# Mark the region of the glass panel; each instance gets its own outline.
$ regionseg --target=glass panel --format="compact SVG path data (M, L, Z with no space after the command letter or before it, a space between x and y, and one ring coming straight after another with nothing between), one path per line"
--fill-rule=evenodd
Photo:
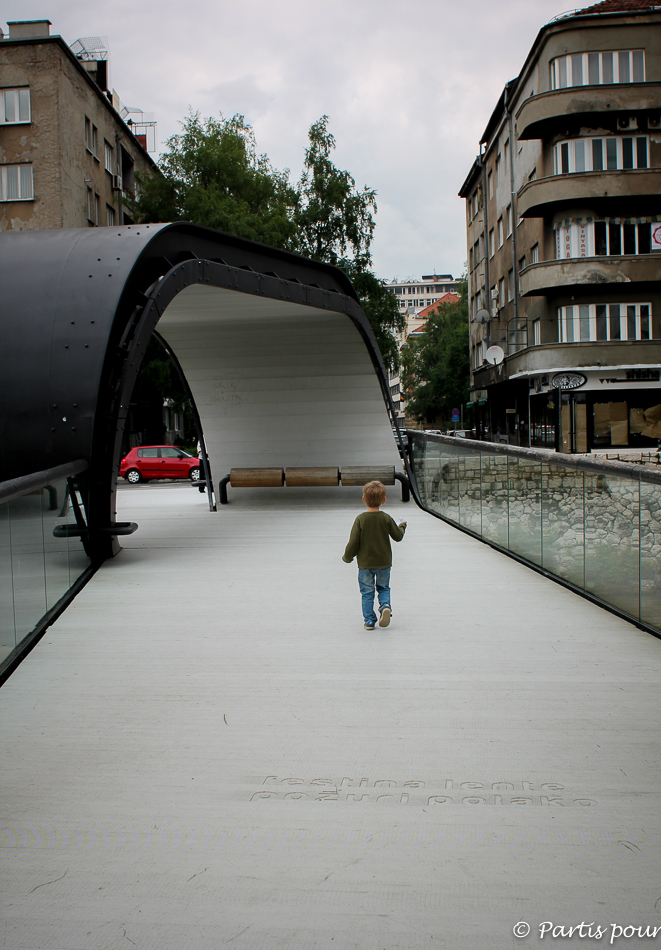
M636 226L631 224L626 224L623 226L624 248L624 255L632 255L636 253Z
M589 84L594 85L599 84L600 80L599 67L599 53L588 53L588 70Z
M580 311L580 341L589 341L590 337L589 305L581 305L579 309Z
M636 340L636 306L627 306L627 340Z
M566 317L565 342L574 342L574 306L566 307Z
M582 139L575 142L575 168L576 172L581 172L585 171L585 143Z
M661 486L641 482L640 517L641 547L640 558L641 562L640 593L640 619L661 631L661 571L659 571L659 558L661 554Z
M603 156L602 139L592 139L592 169L595 171L599 171L603 170Z
M568 143L563 143L561 146L561 173L566 175L569 171L569 147Z
M6 198L9 200L14 200L19 198L18 166L8 166L6 169L6 179L7 183L6 190Z
M12 122L16 121L16 98L14 90L7 90L4 95L5 103L5 118L6 122Z
M585 475L585 587L588 592L634 617L639 617L639 542L638 538L639 518L639 500L638 483L631 479L610 475Z
M651 253L651 225L646 223L637 225L638 237L638 254L646 254Z
M629 51L622 51L618 53L619 83L626 83L630 82L630 55Z
M12 567L17 645L33 629L46 612L46 601L42 512L42 490L38 490L9 502Z
M0 663L4 660L15 647L15 636L12 585L12 573L9 516L8 504L2 504L0 508Z
M609 256L617 256L621 254L621 230L620 225L609 221L608 229L609 247Z
M607 170L614 170L618 168L617 157L617 140L614 138L606 138Z
M19 121L30 121L30 94L29 89L21 88L18 92L18 101Z
M454 522L459 524L459 476L458 453L454 446L439 445L440 453L440 470L438 482L438 501L440 513L445 517Z
M644 51L633 51L633 82L643 82L645 78L644 73Z
M574 54L572 57L572 85L583 85L583 54Z
M480 535L482 531L481 518L481 492L480 453L473 450L462 449L458 446L458 488L460 521L461 525Z
M75 578L70 579L68 538L56 538L53 533L57 526L67 525L67 510L69 505L66 479L53 483L43 490L44 554L46 574L46 586L47 608L51 609L66 592Z
M33 198L33 170L31 164L25 164L20 166L20 197L26 199Z
M482 514L482 537L506 548L508 547L508 480L507 467L508 457L504 455L497 455L482 450L481 455Z
M636 140L636 168L648 168L647 147L647 137L638 137Z
M541 566L541 462L512 456L509 460L509 550Z
M609 305L609 326L610 340L620 340L620 305Z
M610 84L614 82L613 69L614 66L613 61L613 52L604 52L602 55L602 82L605 84Z
M565 469L544 463L542 467L541 486L542 562L543 568L582 589L584 585L584 523L583 474L578 471Z
M649 307L646 305L641 305L640 309L641 319L641 339L646 340L650 339Z
M622 139L623 163L623 169L633 169L633 138L627 137Z
M558 71L559 77L559 87L564 89L567 85L567 57L563 56L557 60Z
M607 341L607 324L606 305L596 305L596 335L597 341Z

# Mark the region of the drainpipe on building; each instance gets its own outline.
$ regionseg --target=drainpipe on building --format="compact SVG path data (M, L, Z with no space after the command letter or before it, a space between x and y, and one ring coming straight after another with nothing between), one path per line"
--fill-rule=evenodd
M121 181L122 172L121 153L121 148L120 143L123 137L121 133L116 133L115 136L116 160L117 174L118 181ZM121 187L117 192L118 212L118 225L123 225L122 199L122 191ZM123 189L123 180L122 182L122 187Z
M482 188L483 210L483 234L484 260L485 290L486 304L489 311L489 320L487 323L487 340L488 348L491 344L490 328L491 326L491 309L490 292L489 269L488 225L488 219L487 202L488 198L487 189L487 178L485 156L487 151L482 152L482 144L480 144L480 153L478 157L478 162L482 170Z
M510 156L510 182L512 217L512 249L514 294L513 298L514 310L515 329L518 330L517 324L518 312L518 284L517 261L516 232L518 217L516 206L516 200L514 166L514 150L515 146L514 133L513 117L509 107L508 98L509 90L506 85L504 93L504 107L509 126ZM509 339L508 342L508 352L509 350Z

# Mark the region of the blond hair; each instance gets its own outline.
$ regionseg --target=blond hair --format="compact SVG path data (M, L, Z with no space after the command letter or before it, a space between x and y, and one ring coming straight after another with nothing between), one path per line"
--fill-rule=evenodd
M375 480L369 482L364 486L363 493L364 499L368 507L375 508L381 505L385 502L386 494L385 486L379 481Z

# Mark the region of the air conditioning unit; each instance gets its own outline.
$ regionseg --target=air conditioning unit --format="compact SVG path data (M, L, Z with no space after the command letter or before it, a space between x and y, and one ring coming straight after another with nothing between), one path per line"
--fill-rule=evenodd
M649 116L647 120L647 125L649 129L657 129L661 128L661 119L659 115L654 116Z
M638 127L637 119L634 117L619 117L617 121L618 129L624 130L631 129L637 129Z
M112 184L113 190L118 191L122 191L122 177L119 175L112 175Z

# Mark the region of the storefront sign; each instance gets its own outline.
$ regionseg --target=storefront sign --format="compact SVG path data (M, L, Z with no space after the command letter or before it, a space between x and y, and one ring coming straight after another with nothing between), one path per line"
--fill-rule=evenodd
M651 229L651 247L653 251L661 251L661 224L652 224Z
M561 373L556 375L552 378L551 383L552 387L557 389L566 390L576 389L584 385L587 381L587 377L581 374L575 373Z

